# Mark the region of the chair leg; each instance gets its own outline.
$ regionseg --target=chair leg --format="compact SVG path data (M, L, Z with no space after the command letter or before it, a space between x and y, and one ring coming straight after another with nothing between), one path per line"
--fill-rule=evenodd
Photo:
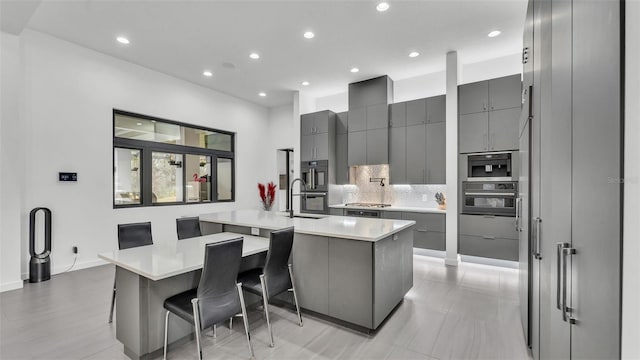
M113 288L112 299L111 303L109 319L108 323L112 323L114 311L115 302L116 294L116 288L115 277L114 279L114 283Z
M269 317L268 306L268 300L266 284L266 280L264 276L264 274L262 274L261 276L260 274L260 278L262 289L262 294L264 311L268 328L270 340L270 347L274 347L274 343L272 331Z
M229 325L230 335L232 332L233 322L233 318L232 316L229 320Z
M296 291L294 282L294 278L291 264L289 264L288 267L290 277L292 286L292 291L295 304L298 317L299 321L299 326L302 327L303 325L302 319L301 315Z
M164 354L163 359L166 360L167 355L168 337L168 329L169 311L166 311L165 319L164 334Z
M213 328L213 338L216 339L217 337L217 327L214 323Z
M237 287L241 304L241 308L244 325L250 353L251 358L255 357L254 356L254 352L251 340L249 329L248 318L247 316L245 303L243 294L242 289L242 285L238 282Z
M194 319L195 332L197 345L198 355L198 360L202 360L202 352L200 334L200 320L199 318L198 299L196 298L191 301L192 302Z

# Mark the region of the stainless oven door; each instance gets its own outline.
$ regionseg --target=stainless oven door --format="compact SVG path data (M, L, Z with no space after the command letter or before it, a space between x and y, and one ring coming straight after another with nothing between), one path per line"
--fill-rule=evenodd
M328 198L327 193L321 192L316 193L309 192L300 196L301 200L301 212L305 213L322 214L328 214Z
M473 214L515 216L515 194L497 193L471 193L467 192L464 194L462 214Z
M306 186L306 191L328 191L328 169L323 167L308 167L306 168L302 168L302 178L305 182Z

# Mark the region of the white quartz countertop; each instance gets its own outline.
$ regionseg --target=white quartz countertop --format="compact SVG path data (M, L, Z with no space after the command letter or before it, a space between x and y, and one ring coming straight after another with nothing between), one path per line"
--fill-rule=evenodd
M348 206L344 204L340 204L338 205L329 205L330 208L346 209L365 210L390 211L399 211L410 212L425 213L446 214L446 210L441 210L437 208L417 207L397 206L393 205L388 207L381 208L375 207L366 207L352 206Z
M276 212L249 209L212 213L200 215L200 221L273 230L294 226L296 233L332 237L375 242L414 225L416 221L383 219L371 219L367 218L323 215L317 215L321 217L317 219L299 218L289 218L284 212Z
M212 243L243 237L243 257L267 251L269 246L269 238L260 237L226 232L170 242L163 242L151 245L103 253L98 254L99 258L155 281L196 270L203 267L205 244Z

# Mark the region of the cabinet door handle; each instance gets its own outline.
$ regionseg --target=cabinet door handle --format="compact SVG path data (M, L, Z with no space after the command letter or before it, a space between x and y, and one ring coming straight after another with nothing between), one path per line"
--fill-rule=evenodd
M516 197L516 211L515 224L515 228L517 232L520 232L519 226L520 214L520 201L521 201L520 197Z
M427 231L427 229L415 229L416 232L426 233Z
M483 110L487 110L487 106L485 102L484 101L482 102Z
M492 240L494 240L497 239L493 236L482 236L483 239Z
M532 247L532 254L535 259L541 259L540 248L541 239L540 234L540 225L542 221L541 218L537 217L534 219L535 225L535 236L532 236L534 243Z

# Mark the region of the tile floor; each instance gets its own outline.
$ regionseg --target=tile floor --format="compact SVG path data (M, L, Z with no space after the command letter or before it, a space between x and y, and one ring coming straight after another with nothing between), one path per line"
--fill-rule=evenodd
M530 359L523 337L518 306L518 270L463 262L458 268L445 267L440 259L414 254L414 286L397 309L375 334L365 335L304 314L304 327L297 326L295 313L288 309L270 306L276 347L268 347L266 324L258 308L249 312L253 343L257 359ZM0 294L0 359L125 359L121 345L115 338L115 326L107 323L114 269L109 265L72 272L56 276L46 283L28 284L22 289ZM218 329L218 337L204 336L204 358L209 359L248 359L248 352L241 321L236 321L232 333L227 327ZM196 347L193 341L169 351L168 359L197 359Z

